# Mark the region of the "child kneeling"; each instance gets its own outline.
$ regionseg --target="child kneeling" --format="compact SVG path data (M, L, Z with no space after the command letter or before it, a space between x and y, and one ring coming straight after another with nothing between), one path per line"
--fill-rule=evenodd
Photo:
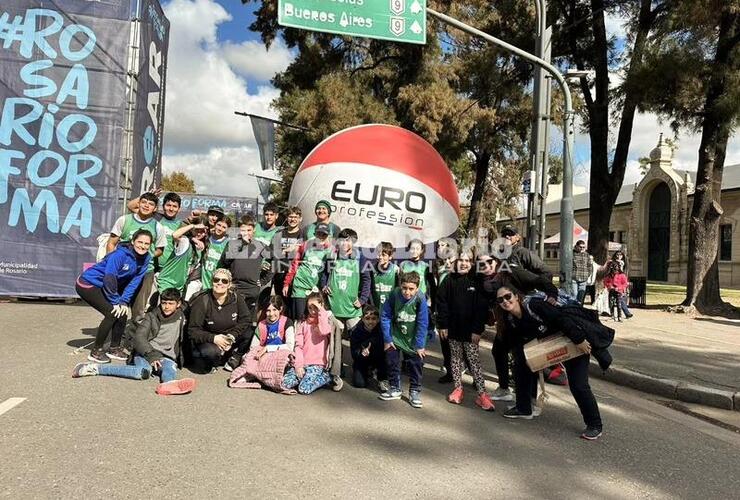
M182 366L182 341L185 319L181 308L181 292L173 287L163 291L160 296L160 306L146 314L136 326L133 336L134 349L126 365L111 364L81 363L75 366L72 374L73 378L98 375L119 377L139 380L148 379L153 373L159 375L161 383L156 387L156 392L161 395L175 395L191 393L197 382L191 378L176 380L178 366Z
M308 295L307 300L307 307L308 313L306 319L296 327L296 332L294 356L294 366L287 371L283 379L283 387L290 389L297 387L300 394L308 395L320 388L331 383L333 379L330 373L332 345L332 340L334 333L339 326L324 307L324 299L320 293L315 292ZM336 391L341 390L341 384L335 383L332 388ZM332 361L341 363L341 359Z
M388 389L385 356L383 346L383 340L379 325L379 311L374 305L364 305L360 323L351 331L350 345L353 362L353 386L360 388L366 388L373 369L377 371L378 386L383 393Z
M400 367L401 359L400 350L406 354L408 362L410 380L409 403L413 408L422 408L421 384L428 325L428 309L425 295L419 291L420 276L414 271L403 274L400 278L400 288L396 288L384 303L381 318L381 322L390 388L378 397L384 401L401 399Z

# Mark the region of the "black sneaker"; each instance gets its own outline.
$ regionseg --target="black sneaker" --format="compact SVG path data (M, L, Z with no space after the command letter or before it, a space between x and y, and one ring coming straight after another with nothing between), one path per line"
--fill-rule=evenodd
M93 349L88 356L88 360L97 363L110 363L111 361L110 357L107 355L103 349Z
M602 434L602 430L598 428L587 427L581 435L580 437L583 439L593 441L598 439Z
M226 371L231 372L241 364L242 356L238 354L234 354L228 359L223 368Z
M526 414L520 412L516 407L517 406L513 406L506 411L505 411L503 415L505 418L516 419L522 419L529 420L533 419L532 413Z
M112 347L108 349L106 355L111 359L122 361L126 361L128 358L128 353L121 347Z

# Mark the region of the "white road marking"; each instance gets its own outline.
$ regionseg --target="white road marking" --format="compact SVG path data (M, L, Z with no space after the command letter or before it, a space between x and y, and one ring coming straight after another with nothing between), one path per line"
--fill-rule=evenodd
M21 403L27 399L25 398L16 397L14 398L10 398L2 403L0 403L0 415L5 413Z

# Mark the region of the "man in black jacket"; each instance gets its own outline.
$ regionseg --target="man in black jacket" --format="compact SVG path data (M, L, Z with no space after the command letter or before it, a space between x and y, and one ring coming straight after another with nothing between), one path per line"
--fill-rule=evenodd
M160 296L160 306L144 315L140 321L130 323L131 328L135 330L132 334L134 348L126 365L80 363L73 369L73 378L96 375L113 376L139 380L147 379L153 374L158 374L161 382L155 391L161 395L187 394L195 388L196 382L191 378L176 380L177 368L182 366L182 348L185 319L183 312L180 308L181 302L181 292L173 287L163 291Z
M551 281L553 276L551 272L537 254L522 246L521 241L521 237L515 227L511 225L507 225L501 231L500 235L511 243L511 254L506 259L509 265L513 267L518 267L545 278Z

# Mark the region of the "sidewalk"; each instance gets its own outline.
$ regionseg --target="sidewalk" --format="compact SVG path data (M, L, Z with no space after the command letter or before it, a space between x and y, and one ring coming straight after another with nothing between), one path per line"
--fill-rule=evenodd
M690 403L697 403L718 408L740 410L740 321L706 317L691 319L684 315L652 310L633 309L634 317L619 323L607 318L601 318L605 324L615 329L616 333L614 343L610 349L614 358L614 364L605 374L592 362L592 375L646 392Z

